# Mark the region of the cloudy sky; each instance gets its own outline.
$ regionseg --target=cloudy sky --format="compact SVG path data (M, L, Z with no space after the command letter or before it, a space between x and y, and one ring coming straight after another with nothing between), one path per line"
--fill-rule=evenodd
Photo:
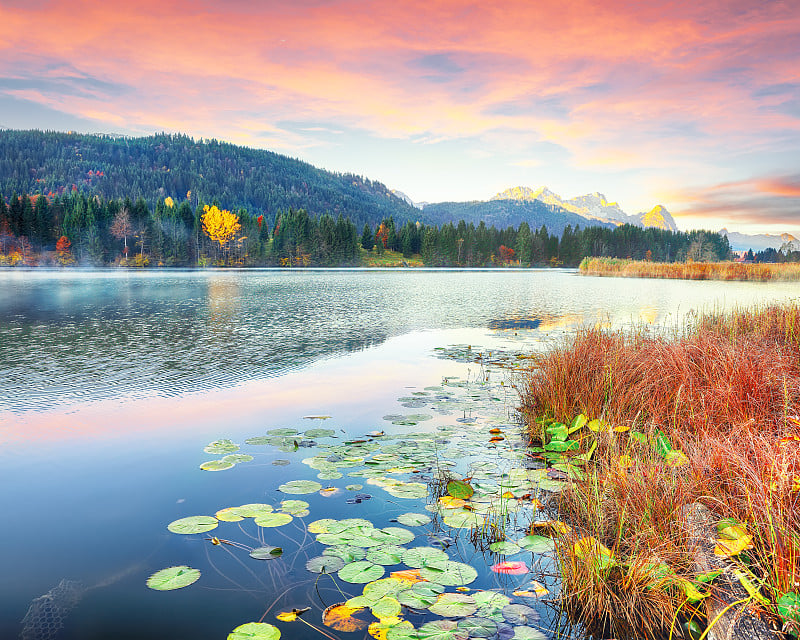
M462 0L142 0L108 3L71 0L0 0L0 127L142 134L171 131L274 150L328 169L363 174L404 192L417 201L486 199L509 186L548 186L565 198L599 190L632 214L662 202L674 214L680 227L800 233L800 7L797 0L518 0L469 2Z

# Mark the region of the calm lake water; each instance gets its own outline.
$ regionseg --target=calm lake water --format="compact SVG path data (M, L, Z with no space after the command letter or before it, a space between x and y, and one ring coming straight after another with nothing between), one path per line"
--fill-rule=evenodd
M486 567L505 558L470 546L465 530L437 524L427 495L394 495L385 478L422 483L439 465L502 486L503 471L516 465L513 379L501 370L494 370L440 356L472 352L541 350L585 323L676 325L695 310L795 299L798 285L585 278L572 271L508 271L366 270L179 272L65 272L0 270L0 511L4 516L0 621L0 638L224 638L235 626L263 618L291 638L323 638L308 626L275 620L278 611L311 606L308 620L318 627L321 608L360 593L364 585L306 571L305 563L326 548L307 527L320 518L366 518L377 527L400 527L415 535L404 547L436 546L438 536L450 536L449 558L480 569L471 589L495 590L537 611L529 626L551 638L558 619L541 599L510 596L536 580L557 593L549 554L524 552L510 558L525 561L532 571L520 576L486 572ZM283 499L309 502L308 512L282 527L256 527L251 520L223 523L209 534L177 535L166 526L178 518L213 514L225 507L263 502L279 509ZM177 591L158 592L144 586L153 571L184 564L203 572L198 582ZM229 439L254 459L220 472L201 471L200 464L223 457L203 450L218 439ZM247 546L281 545L284 556L261 562L229 545L214 546L204 539L213 535ZM277 487L291 480L314 480L332 491L290 495ZM405 526L392 521L405 512L434 516L433 523ZM507 444L488 448L481 434L492 426L503 428ZM523 508L509 520L508 538L519 537L529 515ZM312 467L314 457L332 460L337 472ZM415 626L440 616L408 614ZM365 634L325 630L336 637L359 638ZM311 429L332 429L335 435L305 436ZM496 637L511 637L500 621ZM276 429L295 430L286 442ZM416 424L402 424L410 414L418 414ZM385 573L408 567L399 562ZM244 443L261 435L263 443Z

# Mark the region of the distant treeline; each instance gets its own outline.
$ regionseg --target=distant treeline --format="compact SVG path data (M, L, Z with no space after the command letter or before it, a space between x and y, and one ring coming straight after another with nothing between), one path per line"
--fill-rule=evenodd
M60 196L26 195L0 198L0 264L53 264L171 266L241 265L246 266L350 266L362 264L366 252L398 251L408 258L418 254L426 266L577 266L585 256L629 258L665 262L691 260L714 261L727 259L731 253L727 238L708 231L677 232L624 225L614 228L566 226L561 236L550 234L545 226L533 231L526 223L503 229L463 222L432 226L410 221L398 226L391 216L374 226L366 222L360 230L352 220L341 215L311 215L299 208L276 212L274 222L242 209L229 213L237 228L221 239L204 225L204 202L193 206L188 199L178 203L169 197L158 201L152 209L144 199L107 199L74 191Z

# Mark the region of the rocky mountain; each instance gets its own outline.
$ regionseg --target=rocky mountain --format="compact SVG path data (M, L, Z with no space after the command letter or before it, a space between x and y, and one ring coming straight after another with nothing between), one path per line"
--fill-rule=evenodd
M552 206L559 207L589 220L605 221L620 224L627 223L642 227L654 227L674 231L678 231L677 226L671 215L665 207L657 205L651 211L630 215L623 211L617 202L610 202L603 194L596 192L566 200L546 187L535 189L527 187L515 187L506 190L494 196L491 200L539 201Z
M755 252L761 251L768 248L780 249L783 245L790 242L800 247L800 241L792 235L787 233L778 235L770 234L746 234L735 232L730 232L724 228L719 231L720 235L727 236L733 251L746 251L751 249Z

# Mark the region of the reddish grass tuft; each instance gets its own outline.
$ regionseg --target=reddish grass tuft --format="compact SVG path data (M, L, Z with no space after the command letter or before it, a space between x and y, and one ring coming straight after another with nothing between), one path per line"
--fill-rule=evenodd
M745 524L756 546L749 554L764 585L762 592L773 601L788 591L800 591L800 306L795 305L699 316L684 332L670 336L585 329L564 345L533 358L521 408L534 440L542 431L535 419L544 416L567 423L580 413L651 434L660 429L688 458L688 464L672 469L649 446L613 433L601 433L584 481L573 482L559 497L560 516L576 528L561 536L559 545L566 603L582 621L597 625L597 633L612 632L619 637L659 637L668 627L683 599L674 578L692 578L691 556L679 518L681 506L700 500L721 518L733 517ZM568 552L577 536L591 535L609 548L621 565L600 575L595 568ZM646 570L655 560L668 564L672 572L672 581L658 585ZM621 456L630 456L622 466Z

